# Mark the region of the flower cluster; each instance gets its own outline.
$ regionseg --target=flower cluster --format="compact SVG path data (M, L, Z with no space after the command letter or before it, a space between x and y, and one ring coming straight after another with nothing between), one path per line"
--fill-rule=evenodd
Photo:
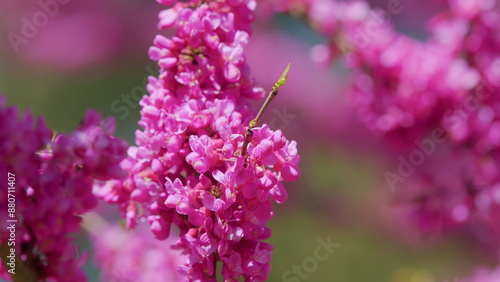
M406 194L407 203L415 207L412 218L420 221L419 226L434 225L439 221L445 221L441 232L447 230L446 226L462 226L472 230L480 240L488 238L487 243L500 246L500 229L496 221L500 206L498 197L500 150L498 139L500 114L498 97L500 82L500 74L497 69L500 64L498 32L500 25L500 14L493 9L496 1L459 1L449 1L449 10L430 21L430 36L424 43L391 31L373 39L367 46L352 53L357 67L352 80L352 95L354 105L363 121L375 132L384 134L385 139L399 152L407 153L415 149L415 143L420 143L437 131L443 132L444 143L437 149L438 143L429 144L434 148L427 153L424 166L420 161L415 178L406 183L402 178L399 185L414 188L402 189L395 194ZM454 178L442 176L451 174L435 167L456 167L457 160L461 165ZM439 149L441 158L433 156ZM442 155L442 151L448 151L448 155Z
M272 246L262 241L270 237L271 231L265 224L273 215L271 200L282 203L288 196L281 182L296 180L299 176L296 142L286 140L281 131L273 131L266 125L253 127L247 131L249 122L256 116L247 99L263 98L263 89L254 86L244 52L251 30L255 0L238 1L218 1L200 4L192 2L179 2L159 14L159 29L175 28L175 34L170 38L158 34L148 54L161 68L159 78L149 77L148 94L140 102L142 107L140 125L143 129L135 133L137 146L129 149L129 156L121 165L129 174L125 181L111 181L95 189L95 193L107 201L119 205L129 227L135 227L137 218L146 218L156 239L164 239L169 236L172 223L180 228L180 237L176 244L189 257L178 269L192 281L215 281L217 265L222 263L222 276L229 281L244 277L250 281L264 281L269 275ZM175 1L158 1L167 5Z
M397 213L407 215L419 228L441 232L454 227L467 227L498 247L500 243L500 228L495 220L500 208L499 192L500 174L499 136L500 112L498 96L500 83L500 18L497 1L476 0L472 1L449 0L447 10L429 21L430 36L423 42L397 31L387 19L403 10L403 3L388 5L386 10L371 10L365 1L342 2L323 0L306 1L296 0L268 1L274 9L305 18L310 25L327 39L329 44L313 48L313 59L322 63L327 63L343 53L352 72L349 92L353 107L364 124L377 135L382 136L395 155L410 156L417 148L422 157L409 167L407 175L399 174L387 180L403 188L394 193L406 212ZM440 132L440 142L428 144L427 150L414 147L433 137L434 132ZM446 177L452 173L442 171L441 167L449 168L461 177ZM401 161L394 166L406 166Z
M95 230L93 247L95 251L95 265L101 269L101 281L122 282L132 281L143 282L160 282L165 281L180 282L185 280L177 271L177 266L183 262L185 258L177 251L173 250L169 245L175 243L175 239L170 239L165 242L155 239L149 230L144 228L137 228L132 232L128 232L119 226L111 225L107 225Z
M85 261L85 257L76 258L69 234L78 231L81 220L80 215L96 206L98 201L92 193L93 179L105 180L124 177L125 173L119 166L126 153L127 143L112 136L114 125L113 120L103 121L97 112L89 111L78 129L69 135L60 134L51 141L52 133L41 120L35 123L29 111L19 119L16 107L5 107L3 97L0 101L0 149L3 160L0 166L0 171L3 183L7 183L6 175L14 175L13 188L0 196L1 218L0 245L7 244L10 235L8 230L4 224L8 224L7 219L17 219L15 245L16 255L22 262L25 269L19 271L33 272L36 280L45 279L49 281L86 281L86 277L80 268ZM15 213L8 214L8 193L15 197ZM2 275L7 276L6 269L2 269Z
M391 209L390 222L399 226L411 239L422 240L422 235L433 238L441 236L452 230L461 230L496 252L500 246L500 227L498 219L500 212L500 69L500 17L498 0L447 0L445 11L428 22L429 37L421 41L397 31L388 19L405 9L403 1L388 1L386 10L370 9L365 1L293 0L262 1L278 11L284 11L306 20L312 28L325 37L328 43L312 48L312 59L321 64L329 64L335 57L343 55L352 73L349 85L351 102L360 120L373 132L387 142L390 156L397 160L394 166L397 171L387 180L392 189L389 196L397 202ZM495 281L499 271L480 270L473 277L462 281Z

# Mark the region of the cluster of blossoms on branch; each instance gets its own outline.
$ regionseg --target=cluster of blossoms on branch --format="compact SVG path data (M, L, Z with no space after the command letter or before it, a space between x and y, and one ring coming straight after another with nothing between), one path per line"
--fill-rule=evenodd
M272 246L263 241L271 236L271 231L265 224L273 215L272 202L283 203L287 198L287 193L281 182L297 180L300 174L298 167L299 158L295 141L288 141L279 130L274 131L266 125L248 125L256 115L248 100L263 98L264 90L254 85L244 54L244 49L249 39L256 3L252 0L238 1L214 1L206 3L190 2L158 1L166 5L175 4L159 14L159 30L173 28L175 33L172 37L157 36L149 52L151 59L158 62L160 73L158 77L149 77L148 94L141 101L141 119L138 124L144 129L136 131L136 147L129 147L128 157L121 165L129 173L125 181L109 181L95 188L95 193L108 202L118 204L129 228L134 228L138 219L146 219L155 238L162 240L169 237L172 223L180 229L180 236L175 245L188 257L178 270L191 281L216 281L217 266L222 264L221 275L227 281L237 281L241 276L250 281L265 281L269 275Z
M2 227L0 231L0 245L6 246L9 239L8 219L15 219L15 245L10 244L16 251L17 263L16 275L25 275L29 281L87 281L81 267L85 262L85 256L78 257L70 234L80 230L81 215L97 205L97 199L92 192L93 180L105 180L122 178L126 175L119 165L126 155L127 143L123 140L113 137L114 123L113 119L103 120L96 111L88 111L79 127L70 134L60 134L56 136L46 127L42 119L34 120L30 112L26 112L20 118L18 108L6 106L4 98L0 95L0 154L2 158L0 169L2 183L7 183L7 175L15 175L15 189L0 194L0 220ZM15 196L15 212L11 214L7 213L10 193ZM9 279L5 263L0 268L2 278Z

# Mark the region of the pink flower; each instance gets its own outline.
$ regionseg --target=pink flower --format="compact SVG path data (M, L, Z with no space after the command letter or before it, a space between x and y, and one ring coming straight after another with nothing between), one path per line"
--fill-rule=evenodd
M271 235L266 223L274 214L271 207L272 199L282 203L287 196L281 181L296 180L299 175L296 142L286 140L281 131L274 132L266 125L255 127L246 154L242 156L248 124L255 114L248 102L248 98L263 98L262 88L255 87L244 53L249 38L255 5L253 1L207 2L194 7L191 3L178 2L172 7L160 13L159 29L174 28L174 35L169 38L157 36L149 52L150 57L158 63L161 69L158 78L149 78L148 93L141 101L141 130L136 132L136 146L129 150L129 158L121 164L129 173L125 181L111 181L95 189L95 193L109 202L118 204L129 227L134 227L137 218L146 217L151 224L151 229L158 239L166 239L172 223L181 230L177 245L189 258L178 268L189 280L214 281L216 265L222 263L222 275L228 280L240 277L254 281L266 281L270 270L270 246L262 242Z
M214 144L211 139L211 138L206 135L203 135L199 137L191 135L189 139L189 144L191 148L192 152L186 156L186 160L198 173L202 174L214 167L219 159L219 157Z

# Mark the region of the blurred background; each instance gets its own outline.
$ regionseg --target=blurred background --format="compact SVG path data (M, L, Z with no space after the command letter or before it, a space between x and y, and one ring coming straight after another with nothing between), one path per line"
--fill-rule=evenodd
M349 75L341 60L328 67L316 64L310 50L324 41L301 22L284 14L264 15L257 20L247 51L247 58L258 85L269 90L288 62L292 63L289 80L266 113L264 120L274 129L282 129L287 137L298 141L302 175L298 183L285 183L290 195L286 203L275 207L275 216L270 223L274 236L268 241L275 246L270 281L283 281L283 274L297 266L307 265L322 240L340 244L325 260L309 266L303 281L368 281L421 282L452 281L471 272L478 265L494 265L496 256L486 256L462 234L424 236L393 218L394 199L385 184L384 173L394 160L381 141L374 137L356 120L346 95L346 81ZM92 108L117 119L117 135L133 144L140 109L137 102L145 93L146 78L157 73L156 64L148 59L147 51L156 33L157 13L163 8L154 1L134 0L71 0L66 4L49 7L44 16L39 13L43 9L38 1L22 0L0 0L0 92L7 97L7 104L31 110L36 114L44 116L50 128L63 132L72 130L77 126L87 109ZM427 36L424 22L443 9L439 1L407 1L403 12L391 18L398 30L422 40ZM91 281L99 281L99 271L94 262L93 250L86 232L77 235L81 253L88 250L89 258L86 267ZM110 221L118 219L118 214L114 207L102 207L99 211ZM371 5L383 7L387 1L371 1Z

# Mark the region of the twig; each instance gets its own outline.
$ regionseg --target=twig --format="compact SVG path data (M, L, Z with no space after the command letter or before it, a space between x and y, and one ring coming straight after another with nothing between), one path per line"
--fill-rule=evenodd
M250 121L249 125L247 129L242 149L241 156L245 156L247 152L247 148L253 134L252 129L256 127L258 123L264 112L267 108L273 99L277 96L279 87L285 84L287 80L288 76L288 72L290 67L290 63L289 63L281 76L272 88L271 92L268 95L264 103L257 114L256 118Z

